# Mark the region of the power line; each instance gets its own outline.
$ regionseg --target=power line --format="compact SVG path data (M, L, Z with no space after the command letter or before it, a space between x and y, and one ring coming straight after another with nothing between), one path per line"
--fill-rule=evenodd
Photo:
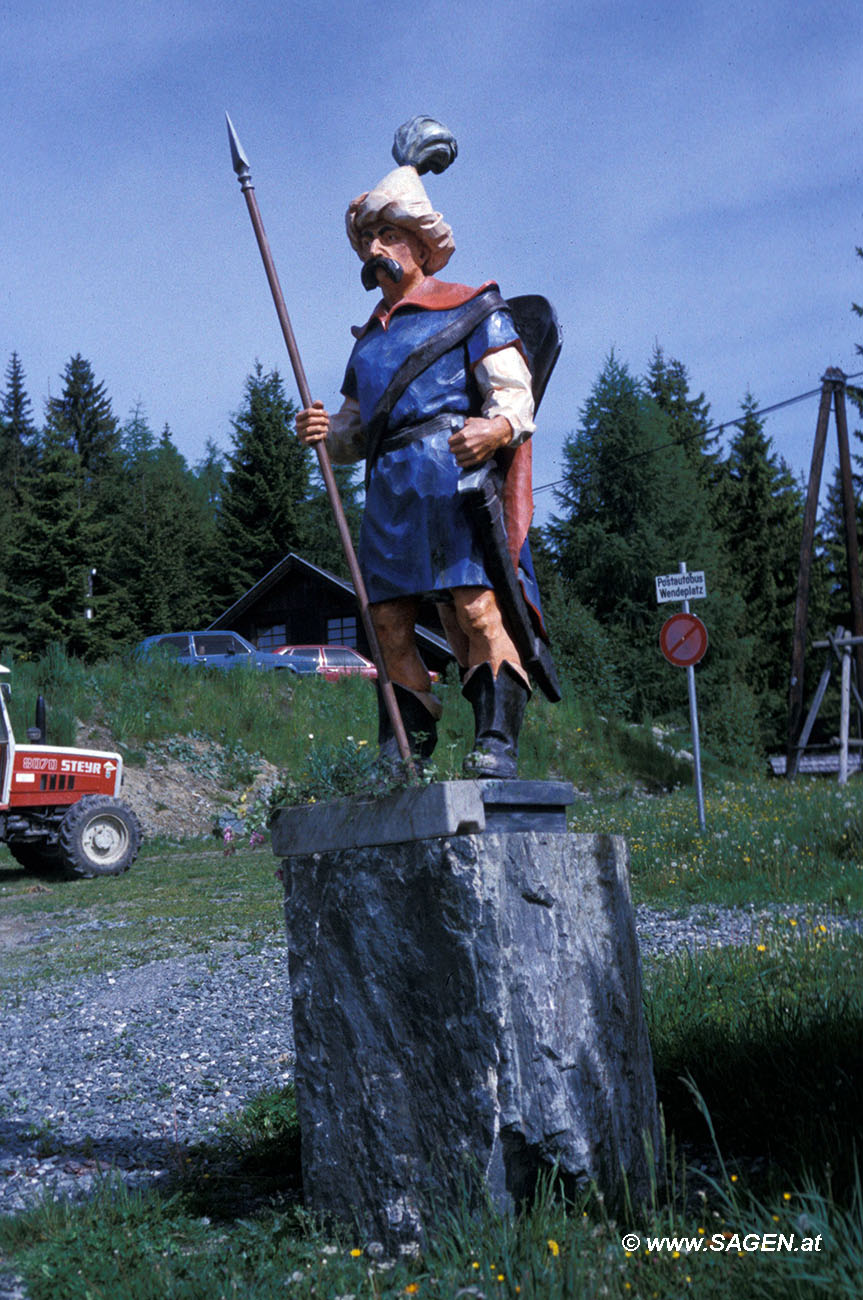
M824 385L763 408L758 408L735 419L719 422L705 429L700 429L678 440L674 440L618 460L612 464L624 465L653 455L661 451L681 446L691 441L705 437L714 432L722 434L727 427L736 427L742 425L751 416L765 416L787 407L821 394ZM533 494L552 489L566 482L587 481L589 475L585 474L574 479L559 479L533 488ZM862 371L843 377L847 381L862 377Z

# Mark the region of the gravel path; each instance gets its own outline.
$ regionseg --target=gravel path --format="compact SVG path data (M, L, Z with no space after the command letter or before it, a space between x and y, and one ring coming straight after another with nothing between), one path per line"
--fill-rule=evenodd
M293 1045L286 1001L287 953L283 944L245 955L236 946L222 945L217 953L173 958L24 991L7 999L2 1015L2 1072L0 1076L0 1213L11 1213L32 1204L44 1194L79 1196L87 1192L101 1169L115 1168L128 1183L150 1183L167 1177L177 1166L184 1146L211 1135L218 1121L265 1088L283 1085L291 1076ZM636 921L644 956L756 941L768 930L789 932L792 917L799 935L821 922L828 930L861 929L861 918L819 917L798 906L745 909L700 908L679 916L640 905Z
M764 906L729 908L701 905L683 913L672 913L644 905L636 907L636 924L642 956L672 955L681 951L709 947L737 946L759 942L764 935L780 933L795 935L799 939L812 932L815 927L824 926L827 936L833 936L840 932L863 933L863 916L842 916L814 910L803 904L772 904Z
M2 1074L0 1078L0 1213L14 1212L40 1198L44 1190L75 1196L87 1191L101 1169L116 1168L129 1183L151 1182L176 1169L183 1146L209 1135L218 1121L264 1089L282 1085L292 1077L293 1042L286 1002L287 952L283 945L247 956L223 946L219 955L178 957L25 991L8 999L2 1015Z

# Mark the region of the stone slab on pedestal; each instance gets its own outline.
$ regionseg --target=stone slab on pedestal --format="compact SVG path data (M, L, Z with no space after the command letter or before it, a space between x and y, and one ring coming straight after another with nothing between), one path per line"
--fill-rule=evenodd
M495 831L289 857L283 867L305 1200L310 1209L359 1223L361 1230L392 1245L420 1237L434 1210L456 1204L466 1185L479 1180L503 1210L529 1195L539 1170L555 1163L574 1185L594 1181L612 1203L622 1195L622 1169L636 1198L648 1181L644 1142L657 1143L658 1122L651 1056L641 1002L641 981L625 843L620 837Z
M434 783L424 787L407 788L381 798L366 800L346 799L280 809L271 826L272 852L283 859L295 855L479 832L486 830L566 830L566 807L574 801L574 791L570 782L504 780L460 780Z

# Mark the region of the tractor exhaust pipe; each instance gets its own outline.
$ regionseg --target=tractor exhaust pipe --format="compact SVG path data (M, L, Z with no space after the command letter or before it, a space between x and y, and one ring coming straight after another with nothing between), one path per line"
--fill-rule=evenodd
M26 733L28 742L39 744L45 744L47 737L47 727L46 706L44 697L40 694L37 698L34 727L28 728Z

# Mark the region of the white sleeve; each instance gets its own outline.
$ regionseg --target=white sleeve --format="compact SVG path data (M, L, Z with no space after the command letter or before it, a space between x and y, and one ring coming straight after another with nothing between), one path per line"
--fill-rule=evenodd
M326 444L332 463L337 464L355 463L365 457L365 437L360 416L359 403L354 399L346 397L340 410L331 416Z
M512 345L486 353L473 368L483 398L482 415L487 418L502 416L508 420L513 430L513 438L509 446L516 447L531 435L535 429L531 374L518 346Z

